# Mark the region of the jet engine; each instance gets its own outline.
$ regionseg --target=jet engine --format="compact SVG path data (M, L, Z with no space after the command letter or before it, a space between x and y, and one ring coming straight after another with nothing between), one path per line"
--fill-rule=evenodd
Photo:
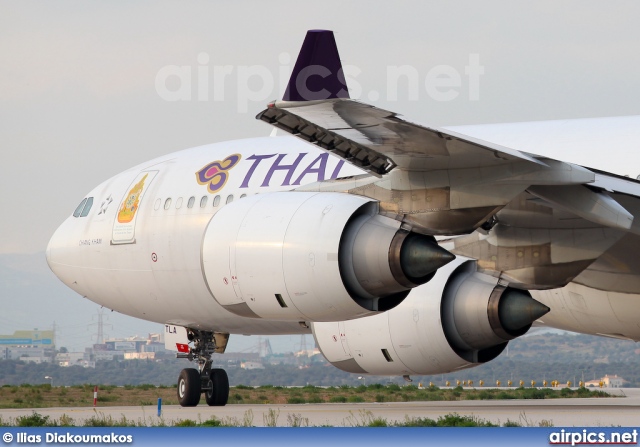
M478 272L476 262L459 258L439 269L431 281L412 290L403 305L381 314L350 321L313 323L312 328L317 345L329 362L339 368L352 373L384 375L436 374L449 372L487 362L498 356L504 349L509 341L527 332L533 322L548 312L549 308L534 300L527 291L514 289L500 283L498 278Z
M347 320L388 310L398 305L408 294L409 290L429 281L438 268L454 259L454 255L438 246L432 237L407 231L397 221L378 214L378 203L365 197L335 193L281 192L247 197L226 206L213 216L205 232L202 249L202 265L205 278L213 298L228 311L246 317L306 321L336 321Z

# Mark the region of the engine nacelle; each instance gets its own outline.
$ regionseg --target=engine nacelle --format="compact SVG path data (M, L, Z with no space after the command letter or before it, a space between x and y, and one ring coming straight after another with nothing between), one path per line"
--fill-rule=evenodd
M370 316L353 321L313 323L312 328L317 345L329 362L339 368L352 373L382 375L439 374L469 367L492 360L504 350L508 341L527 332L533 322L550 310L532 298L528 292L509 288L499 283L498 279L478 272L475 261L457 260L439 269L431 281L414 289L401 305L384 314Z
M202 252L202 262L205 279L214 299L227 310L245 317L306 321L336 321L352 319L388 310L396 306L407 296L410 289L428 281L437 268L455 258L452 254L438 246L431 237L401 230L399 221L378 215L378 203L365 197L336 193L283 192L251 196L225 206L212 217L204 236Z
M451 347L463 358L473 363L482 363L491 360L501 353L508 341L525 334L530 328L534 321L549 312L549 308L533 299L528 291L512 288L501 284L497 278L477 272L476 261L468 261L459 266L450 276L443 291L440 308L443 329Z

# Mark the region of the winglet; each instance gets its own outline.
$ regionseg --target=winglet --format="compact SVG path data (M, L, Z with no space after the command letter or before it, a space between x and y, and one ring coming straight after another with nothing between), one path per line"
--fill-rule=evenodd
M335 39L332 31L324 30L308 30L283 98L284 101L306 101L342 98L349 98L348 91L341 64Z

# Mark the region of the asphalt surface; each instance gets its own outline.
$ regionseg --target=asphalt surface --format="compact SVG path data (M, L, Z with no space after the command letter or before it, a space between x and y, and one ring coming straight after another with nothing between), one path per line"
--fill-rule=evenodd
M246 420L253 426L270 426L275 417L278 426L290 426L295 419L311 426L327 425L334 426L358 426L373 418L382 418L388 421L403 421L407 418L426 417L434 419L449 413L473 416L496 423L503 424L509 420L528 426L537 426L548 422L556 426L637 426L640 419L640 389L605 390L623 397L578 399L528 400L429 402L364 403L350 404L250 405L230 405L223 407L209 407L205 404L189 408L177 406L162 406L162 417L157 417L157 406L133 407L66 407L30 409L1 409L0 414L5 421L35 412L57 420L64 414L74 419L77 426L85 420L94 417L104 417L119 420L123 417L140 424L155 425L162 421L168 425L181 420L206 421L212 417L239 424Z

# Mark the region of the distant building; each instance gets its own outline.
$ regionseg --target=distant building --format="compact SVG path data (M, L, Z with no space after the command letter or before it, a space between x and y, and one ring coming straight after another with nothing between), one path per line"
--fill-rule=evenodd
M108 351L138 352L140 352L142 346L146 344L147 341L144 339L139 339L135 338L123 339L118 339L106 340L104 344L106 345Z
M605 387L616 388L622 387L625 381L625 380L620 377L616 375L613 376L605 375L602 379L603 382Z
M298 351L293 354L296 357L313 357L321 354L320 350L318 348L315 348L311 349Z
M143 352L163 352L166 350L165 347L164 342L162 343L154 342L150 342L145 345L142 346L143 350Z
M120 361L125 358L125 351L93 351L93 357L95 361L111 361L115 360Z
M12 347L0 347L0 359L7 360L18 360L36 363L51 362L51 351L40 347L32 346L16 346Z
M117 358L126 360L141 359L155 359L155 353L163 353L166 351L161 334L149 334L147 338L135 336L124 339L114 339L106 340L104 344L107 353L120 352Z
M45 346L53 346L54 331L50 330L40 331L36 329L34 330L25 330L15 331L13 335L0 335L0 346L36 346L40 347Z
M255 362L250 361L246 362L242 362L240 365L241 369L253 370L254 369L265 369L264 365L259 362Z
M147 360L151 360L155 359L155 352L125 352L124 355L124 360L131 360L138 359Z
M95 368L95 359L92 358L92 348L88 348L83 352L76 352L58 353L55 358L56 363L61 367L80 366L87 368Z
M55 348L54 343L54 331L50 330L42 331L36 329L32 330L23 330L15 331L13 335L0 335L0 359L6 359L19 360L36 363L50 362L54 355Z
M611 376L606 374L603 378L597 379L591 381L585 382L584 387L600 387L615 388L619 388L623 386L626 381L622 378L616 375Z

